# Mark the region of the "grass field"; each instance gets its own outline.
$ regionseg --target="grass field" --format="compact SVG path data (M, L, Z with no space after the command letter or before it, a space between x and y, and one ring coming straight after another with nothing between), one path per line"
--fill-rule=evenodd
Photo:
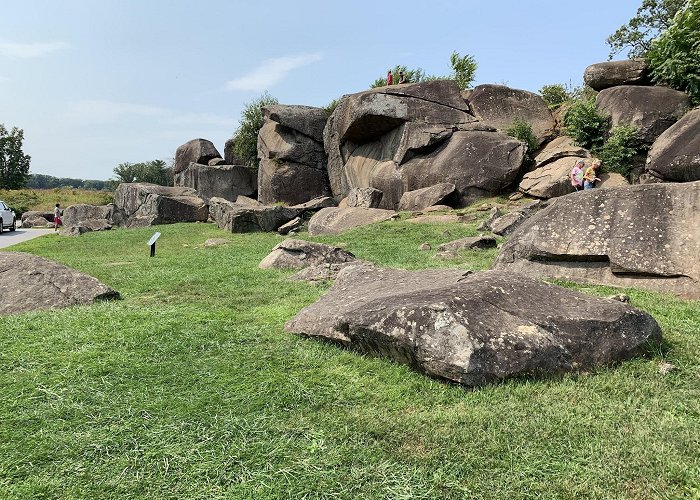
M79 203L98 205L104 205L112 202L114 192L108 191L101 191L70 188L56 188L54 189L31 189L9 190L0 190L0 200L5 201L17 214L18 219L21 215L21 213L30 210L41 210L52 211L57 202L64 208Z
M663 498L700 498L700 303L629 289L633 304L653 314L663 328L666 344L652 358L634 360L605 370L542 381L522 379L473 391L432 380L389 361L359 356L330 345L284 333L282 325L302 307L315 301L327 287L287 281L288 272L257 269L257 264L281 238L273 234L227 234L208 224L178 224L151 228L90 233L75 239L51 235L11 248L49 257L91 274L121 292L122 300L89 306L0 318L0 498ZM384 265L415 269L440 266L487 269L496 251L471 252L454 261L437 260L417 247L425 241L432 245L476 233L473 225L450 223L432 225L393 221L314 241L338 243L362 258ZM156 258L149 258L145 243L155 230L161 231ZM202 245L210 237L227 237L229 244L208 248ZM606 287L576 287L597 296L614 293ZM665 375L658 370L661 362L672 363L677 369Z

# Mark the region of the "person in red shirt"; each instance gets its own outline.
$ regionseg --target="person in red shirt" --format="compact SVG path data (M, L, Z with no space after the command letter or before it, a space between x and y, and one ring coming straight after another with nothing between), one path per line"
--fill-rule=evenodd
M389 70L387 74L387 85L393 85L393 75L391 70Z

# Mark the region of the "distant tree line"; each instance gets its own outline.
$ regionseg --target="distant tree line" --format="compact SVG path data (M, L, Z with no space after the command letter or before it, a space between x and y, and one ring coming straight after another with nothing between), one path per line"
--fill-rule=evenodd
M115 186L115 182L111 180L86 180L74 178L61 178L43 174L30 174L26 183L26 188L39 189L49 189L69 187L72 188L94 190L112 190Z

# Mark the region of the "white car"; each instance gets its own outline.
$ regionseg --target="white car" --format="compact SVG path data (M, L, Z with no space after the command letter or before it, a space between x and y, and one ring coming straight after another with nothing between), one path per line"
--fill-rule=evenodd
M10 209L3 201L0 201L0 234L4 229L8 229L11 231L15 231L16 227L16 216L15 212Z

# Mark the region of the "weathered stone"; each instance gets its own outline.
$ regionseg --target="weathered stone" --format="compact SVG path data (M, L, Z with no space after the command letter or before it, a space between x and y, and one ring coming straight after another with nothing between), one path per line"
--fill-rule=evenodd
M491 232L500 236L505 236L514 232L528 217L522 212L518 211L514 211L499 217L492 222L491 227Z
M279 105L268 105L263 108L263 114L264 118L277 123L289 129L296 130L309 137L317 142L323 142L323 131L329 114L322 108L297 105Z
M636 287L675 293L700 299L700 261L697 254L700 247L700 181L689 183L652 184L584 191L559 198L523 223L503 247L493 266L497 269L505 269L534 276L566 279L590 283Z
M334 264L354 261L355 257L353 254L335 246L295 239L286 239L274 247L272 251L261 261L258 267L262 269L276 268L285 269L299 269L324 264Z
M533 134L541 144L554 135L555 122L550 110L542 97L529 91L514 89L502 85L487 84L476 86L469 97L470 108L479 119L503 132L512 126L516 119L522 120L531 126Z
M279 227L298 216L300 211L291 207L239 204L217 197L210 199L209 210L212 218L219 228L235 233L260 232L276 231Z
M299 204L291 206L290 208L299 209L305 211L305 212L319 210L323 208L333 207L337 206L335 200L330 197L324 196L322 197L315 198L304 203Z
M103 221L101 222L93 222L89 224L95 227L107 225L111 225L112 217L115 205L111 204L100 206L85 204L75 204L64 209L62 220L64 228L81 225L89 227L83 223L86 221Z
M180 187L168 187L145 183L123 183L118 186L114 196L114 207L112 219L114 224L129 227L142 227L151 225L184 222L207 221L209 213L207 206L192 188Z
M535 157L535 164L533 170L560 159L568 157L585 158L590 157L590 153L586 149L576 145L571 137L561 136L554 139L546 145L542 151Z
M210 159L207 163L207 166L214 167L223 165L227 164L223 158L212 158L214 159Z
M312 283L316 283L328 281L334 281L337 277L338 273L344 268L350 265L357 265L360 261L355 260L347 262L339 263L321 264L304 268L288 278L293 281L304 281Z
M204 246L207 247L211 247L224 245L229 243L230 241L226 239L222 238L210 238L205 241Z
M300 217L295 217L295 218L279 227L277 230L278 234L282 235L286 235L293 231L297 231L301 227L303 222Z
M610 61L594 64L587 67L584 72L584 83L595 90L599 91L611 87L623 85L651 85L648 65L644 59L634 59L632 60Z
M463 250L476 249L495 248L497 244L496 238L488 236L477 236L475 237L468 237L442 244L438 248L439 251L444 252L457 252Z
M303 310L285 325L286 331L336 342L361 353L388 357L431 376L471 386L478 386L520 376L543 376L590 369L644 353L650 342L660 342L661 329L650 315L620 302L598 298L511 273L494 271L474 273L451 269L443 270L410 271L377 268L367 265L347 265L338 275L335 283L323 297Z
M605 189L627 186L630 184L625 177L618 173L612 172L607 173L603 173L598 176L601 180L597 187Z
M369 187L362 188L354 188L350 190L346 198L347 207L378 208L381 202L383 195L382 191Z
M208 140L199 138L191 140L177 148L175 155L174 170L174 174L180 173L189 167L190 163L204 164L205 166L212 159L221 157L215 146Z
M684 182L700 180L700 108L696 108L686 114L676 123L663 132L656 140L649 151L646 170L651 175L667 181Z
M235 143L234 139L230 139L225 142L224 152L224 156L225 164L234 165L245 165L245 163L236 155L235 150Z
M43 218L49 222L53 224L54 215L54 211L27 211L23 212L20 218L23 224L26 219L39 217Z
M432 186L416 190L404 192L400 199L399 206L399 211L416 210L421 210L434 205L441 203L454 193L455 189L455 185L451 183L440 183Z
M76 222L69 226L64 224L64 228L60 232L61 235L70 236L78 236L87 232L99 231L103 231L112 229L112 225L108 219L87 219Z
M572 169L577 160L586 160L582 157L565 157L556 160L525 174L519 186L519 190L528 195L540 198L551 198L565 195L570 193L575 190L571 184L569 176Z
M611 116L610 128L621 125L630 126L636 129L640 140L648 144L652 144L658 136L684 115L690 108L689 96L685 93L665 87L630 86L626 85L606 89L599 92L596 98L596 106L599 112Z
M175 186L189 187L197 191L198 195L205 201L213 197L218 197L233 201L239 196L256 196L258 183L256 170L240 165L229 165L211 166L192 163L184 171L175 174Z
M387 220L391 219L396 216L395 212L387 210L355 207L342 209L343 208L332 207L330 208L325 208L313 215L309 222L308 231L311 236L330 234L339 234L349 229Z
M422 251L430 251L432 248L430 244L428 243L424 243L419 246L419 250Z
M41 257L25 253L0 252L0 315L4 315L39 310L60 308L78 305L90 304L98 300L118 298L119 293L92 277L73 269Z
M53 222L51 222L45 218L40 216L31 216L26 218L22 219L21 223L21 227L26 228L33 228L46 227L49 225L53 225Z

